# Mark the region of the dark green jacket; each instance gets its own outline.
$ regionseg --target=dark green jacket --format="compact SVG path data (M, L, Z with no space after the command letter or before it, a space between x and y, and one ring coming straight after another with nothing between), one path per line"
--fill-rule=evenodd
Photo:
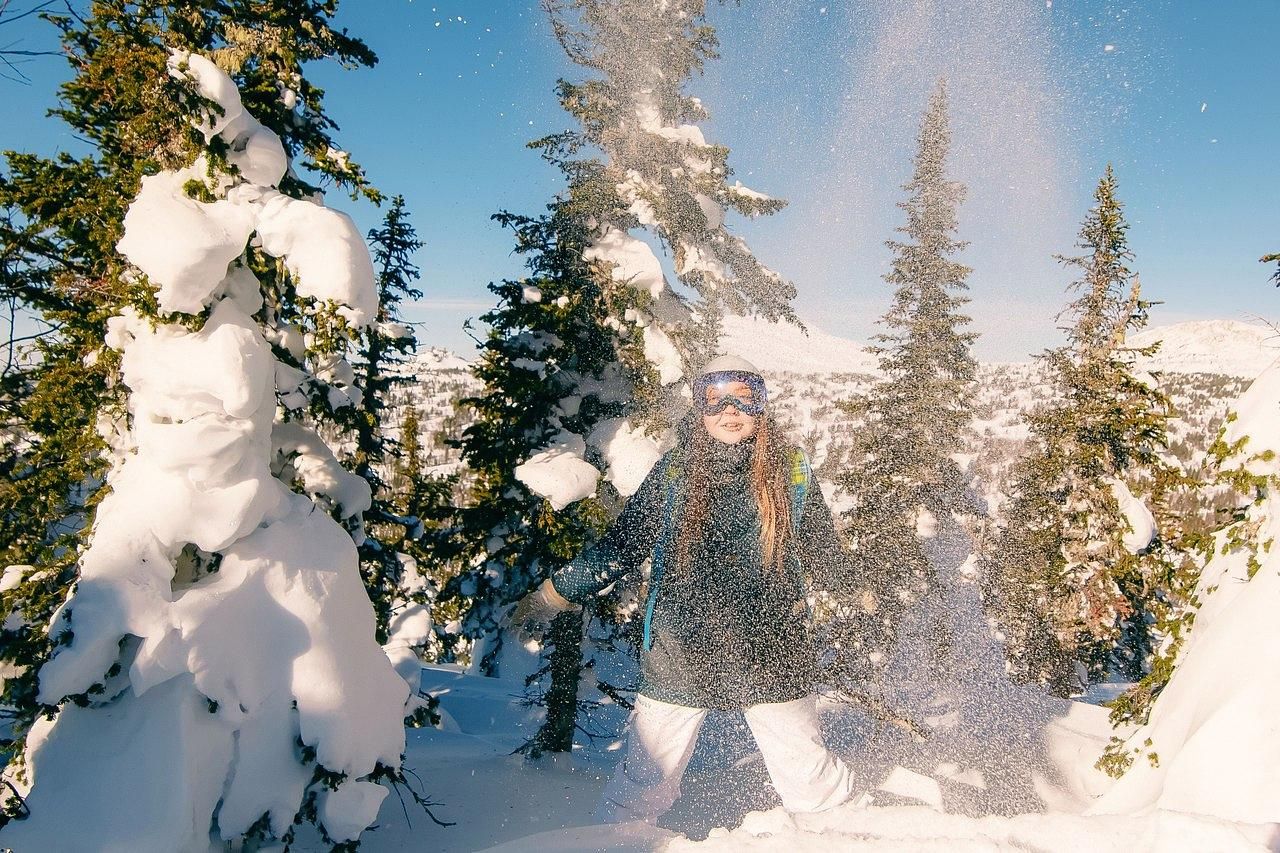
M681 447L670 452L657 463L604 537L552 577L554 588L572 602L583 603L654 556L645 643L641 653L642 681L639 691L655 699L685 706L733 710L760 703L789 701L809 695L814 685L816 657L810 633L806 597L806 575L822 588L834 590L851 587L851 563L840 545L829 510L815 481L804 490L795 538L784 573L764 568L759 538L760 516L748 484L751 446L716 444L707 525L692 550L689 571L675 568L674 542L683 511L686 480Z

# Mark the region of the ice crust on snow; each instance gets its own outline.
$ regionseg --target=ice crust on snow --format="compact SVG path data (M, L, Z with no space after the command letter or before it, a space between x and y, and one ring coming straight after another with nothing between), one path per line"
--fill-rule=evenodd
M265 815L277 836L291 825L313 771L298 756L298 743L313 749L317 763L348 778L320 803L321 822L336 840L353 839L373 820L386 789L360 779L381 765L398 766L404 743L403 715L409 687L374 640L374 615L360 578L354 541L328 512L353 518L369 506L368 484L345 471L314 432L296 423L275 424L277 383L287 398L312 378L277 362L252 313L263 303L254 274L234 263L256 232L263 250L286 261L301 294L332 302L356 325L374 317L377 307L370 257L350 220L311 201L288 199L269 185L284 173L279 142L242 109L234 84L204 57L182 54L169 67L223 107L198 120L208 138L223 133L241 173L215 179L213 202L190 200L181 187L205 166L148 177L127 216L119 250L157 286L161 311L209 314L200 330L149 320L128 309L110 321L106 343L121 352L121 380L128 389L129 424L109 425L117 455L75 589L51 629L73 634L40 672L40 699L51 704L105 681L99 707L64 706L52 723L42 723L28 743L31 818L7 826L0 844L24 850L60 849L70 820L101 849L161 851L208 849L215 810L222 838L232 840ZM350 365L340 359L318 366L319 381L350 382ZM424 632L423 614L406 607L397 634L402 641ZM191 547L221 556L215 571L192 569ZM307 495L288 488L296 479Z

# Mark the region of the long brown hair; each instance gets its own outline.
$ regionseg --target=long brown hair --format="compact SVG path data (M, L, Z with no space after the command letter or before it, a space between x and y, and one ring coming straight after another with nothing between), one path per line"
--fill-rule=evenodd
M782 573L785 563L788 545L794 533L790 506L791 446L775 419L768 412L756 417L749 491L755 498L759 512L761 548L765 566ZM686 466L687 474L684 507L677 537L677 564L682 570L688 567L693 543L702 537L708 509L707 495L712 474L708 463L710 443L717 441L707 432L699 417L695 425L687 456Z

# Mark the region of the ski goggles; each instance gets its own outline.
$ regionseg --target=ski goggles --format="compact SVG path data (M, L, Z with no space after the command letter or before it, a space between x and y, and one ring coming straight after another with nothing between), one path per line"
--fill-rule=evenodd
M764 379L757 374L741 371L729 370L709 373L696 378L693 385L693 401L698 412L703 415L718 415L731 405L740 413L751 416L758 416L764 412L767 402L767 396ZM735 389L738 393L731 393L730 388L739 383L748 387L748 392L743 396L741 386Z

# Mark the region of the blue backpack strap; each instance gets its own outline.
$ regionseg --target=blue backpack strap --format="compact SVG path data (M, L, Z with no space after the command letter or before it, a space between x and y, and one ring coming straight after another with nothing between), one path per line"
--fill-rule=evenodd
M672 540L674 524L674 514L677 491L677 482L682 472L681 468L675 461L673 457L665 461L666 469L663 474L665 481L665 493L662 531L655 545L652 555L648 597L645 614L643 636L643 647L646 652L652 648L652 638L651 627L658 594L659 585L665 565L665 553Z
M812 479L812 469L805 453L801 448L796 447L792 449L792 459L790 483L791 501L792 530L798 532L803 511L805 501Z

